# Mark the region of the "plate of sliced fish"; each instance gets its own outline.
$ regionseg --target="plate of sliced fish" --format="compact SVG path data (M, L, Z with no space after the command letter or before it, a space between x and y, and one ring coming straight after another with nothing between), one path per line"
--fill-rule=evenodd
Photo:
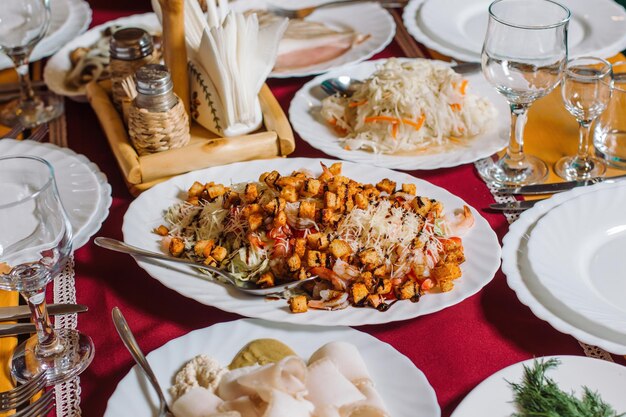
M279 46L277 61L270 77L277 78L300 77L323 73L332 69L366 60L382 50L391 42L395 33L395 23L390 14L376 2L365 2L322 8L318 9L304 19L291 19ZM264 0L238 0L230 4L231 8L237 11L251 13L256 12L261 26L271 23L275 19L283 19L268 10L268 2ZM293 2L274 0L272 5L293 9ZM308 0L305 7L320 5L328 0ZM298 2L298 7L305 5Z

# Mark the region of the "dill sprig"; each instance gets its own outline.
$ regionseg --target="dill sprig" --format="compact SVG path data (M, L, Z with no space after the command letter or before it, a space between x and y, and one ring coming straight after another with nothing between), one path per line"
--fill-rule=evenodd
M588 387L583 387L583 396L579 399L572 393L563 392L558 386L555 381L545 375L547 370L557 367L560 363L558 359L552 358L545 361L539 361L535 360L532 368L524 366L524 375L521 383L509 383L514 393L514 402L519 410L512 417L622 417L626 414L619 414L608 404L603 401L598 393L591 391Z

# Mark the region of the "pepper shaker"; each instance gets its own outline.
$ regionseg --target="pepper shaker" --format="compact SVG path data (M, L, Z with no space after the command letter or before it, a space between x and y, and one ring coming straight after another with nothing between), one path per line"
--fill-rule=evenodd
M189 120L182 101L173 91L173 84L167 67L157 64L149 64L140 68L135 75L135 85L137 94L129 109L128 125L130 138L139 155L147 154L185 146L190 141Z
M117 108L121 111L123 101L131 99L124 90L122 83L128 76L133 76L139 68L154 61L157 55L155 51L151 35L141 28L129 27L120 29L114 32L110 41L110 66L112 86L112 95L113 101Z

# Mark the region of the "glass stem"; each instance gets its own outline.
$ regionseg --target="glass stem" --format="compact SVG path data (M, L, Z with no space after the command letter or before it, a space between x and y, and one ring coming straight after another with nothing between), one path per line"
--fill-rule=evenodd
M510 141L509 143L508 154L511 161L516 162L521 161L524 157L523 149L524 141L524 130L527 119L528 104L510 104L511 116Z
M47 309L45 298L46 292L44 287L34 291L26 291L21 293L23 297L26 301L31 311L31 319L36 329L38 339L37 354L44 357L56 354L62 351L63 347L59 341L51 324Z
M22 102L33 101L35 96L32 86L30 78L29 69L29 54L22 53L11 57L12 59L19 77L21 97Z
M578 153L577 158L584 161L588 159L589 149L589 145L591 125L591 121L579 121L579 136Z

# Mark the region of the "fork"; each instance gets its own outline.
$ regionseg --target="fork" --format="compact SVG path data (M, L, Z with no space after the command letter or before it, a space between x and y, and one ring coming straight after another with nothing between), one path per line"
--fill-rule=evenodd
M26 129L18 121L11 129L10 131L3 135L0 139L9 138L15 138Z
M47 415L55 406L54 397L54 390L49 390L38 399L37 400L18 412L12 415L12 417L43 417Z
M297 18L302 19L308 16L318 9L323 8L337 6L341 6L345 4L364 2L370 2L373 0L335 0L316 6L297 9L285 9L281 7L270 4L268 6L268 11L276 15L292 19ZM403 7L407 4L407 0L379 0L378 3L385 8L396 8Z
M35 395L39 391L45 387L47 381L45 372L41 372L40 374L26 383L19 386L11 390L0 393L0 411L6 411L15 409Z

